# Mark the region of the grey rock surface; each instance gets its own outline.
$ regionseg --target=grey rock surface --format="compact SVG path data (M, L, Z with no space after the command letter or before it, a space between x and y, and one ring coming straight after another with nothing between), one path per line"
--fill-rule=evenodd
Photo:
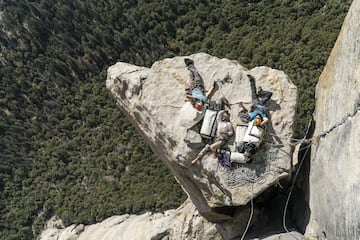
M310 197L311 219L306 231L308 239L360 239L360 200L359 196L360 186L360 149L358 145L360 141L360 116L358 112L360 96L360 15L360 0L355 0L353 2L334 47L317 85L316 96L316 107L314 115L315 125L315 136L319 137L312 148L312 154L310 178Z
M208 222L201 216L190 201L186 201L182 206L175 210L170 210L163 213L152 213L148 212L140 215L123 215L110 217L99 223L87 226L81 225L72 225L65 228L60 219L55 217L48 221L47 226L40 236L40 240L125 240L167 239L175 239L179 240L194 239L201 239L218 240L222 239L216 229L214 224Z

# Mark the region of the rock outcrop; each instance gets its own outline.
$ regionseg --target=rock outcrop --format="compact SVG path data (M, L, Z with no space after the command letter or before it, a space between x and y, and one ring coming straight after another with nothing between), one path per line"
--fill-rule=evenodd
M127 239L136 240L136 239L143 240L168 240L172 239L177 240L186 240L190 239L203 240L222 240L223 238L218 232L216 224L207 222L198 212L190 201L186 201L182 206L175 210L170 210L163 213L147 213L140 215L123 215L110 217L99 223L87 226L81 224L65 227L61 220L57 217L51 218L47 223L44 230L38 239L42 240L129 240ZM278 233L266 234L260 238L266 240L284 240L297 238L301 239L302 235L295 231L287 233ZM260 239L257 237L250 237L245 239Z
M273 96L268 104L271 120L268 126L264 144L248 163L235 165L229 170L220 169L217 160L213 158L211 154L206 155L200 163L192 165L191 162L205 144L199 133L200 124L205 110L197 111L185 98L186 83L189 79L189 72L184 63L185 57L177 57L165 59L154 63L151 68L140 67L120 62L109 68L106 83L107 88L113 93L121 110L129 117L151 147L169 168L188 195L202 216L211 222L217 222L226 233L231 232L226 238L235 236L243 231L249 218L250 208L246 206L250 200L256 197L283 178L289 175L291 168L292 147L287 140L292 136L292 131L297 95L296 88L283 72L265 67L260 67L248 70L235 61L217 58L204 53L189 55L203 79L208 90L214 81L222 80L226 76L231 76L232 82L217 83L217 90L210 100L217 101L225 97L231 106L231 121L234 128L239 121L238 114L240 110L239 101L243 102L249 107L251 103L251 97L250 86L247 74L254 76L258 86L273 92ZM233 142L229 141L229 149L234 149ZM229 229L237 229L233 233ZM232 227L235 223L236 228Z
M340 34L319 80L316 91L316 107L314 115L315 125L315 135L319 138L317 144L313 145L310 178L310 198L311 220L306 232L307 237L317 239L360 239L360 211L360 200L359 196L360 188L360 166L359 162L360 156L360 149L358 145L360 141L360 116L358 112L360 105L360 16L360 0L354 0L342 28Z
M99 223L87 226L81 224L77 225L72 225L66 228L64 226L59 218L53 217L47 224L46 228L41 234L40 239L45 240L100 240L131 239L150 239L154 240L167 239L201 239L218 240L222 238L217 231L214 224L207 222L197 211L191 202L186 201L182 206L175 210L170 210L163 213L147 213L140 215L124 215L111 217Z

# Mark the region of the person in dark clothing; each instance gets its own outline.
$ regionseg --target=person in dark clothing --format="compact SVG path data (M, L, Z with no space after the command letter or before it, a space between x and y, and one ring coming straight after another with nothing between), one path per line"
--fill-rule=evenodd
M241 141L237 147L237 151L244 154L244 158L248 160L251 159L252 154L254 154L259 147L261 143L263 135L266 129L266 126L269 120L267 116L267 108L265 105L269 100L272 96L272 92L262 90L261 87L258 92L256 89L255 78L251 75L246 75L249 79L251 90L251 95L253 104L249 110L245 108L242 102L238 103L242 109L238 115L244 122L248 123L247 131ZM255 129L255 134L252 133L253 129Z
M205 88L204 87L204 82L201 76L198 72L194 65L194 61L192 59L186 58L184 60L185 64L187 67L189 71L189 82L190 86L195 87Z
M254 104L260 104L265 105L267 102L271 97L273 93L269 91L264 91L260 86L258 91L257 92L256 86L255 79L252 75L248 74L247 76L249 79L251 90L251 94L252 100Z
M268 122L268 118L266 114L266 107L265 105L271 97L272 96L272 92L268 91L264 91L260 86L259 91L256 90L256 86L255 79L252 75L246 75L249 79L251 90L251 95L253 103L254 103L250 108L248 112L249 116L249 120L251 121L257 118L262 120L260 125L264 127L267 123Z
M186 98L190 100L192 104L197 110L201 110L204 104L208 99L214 92L216 87L216 81L209 90L210 91L206 91L204 86L204 82L201 76L198 72L194 65L194 61L192 59L186 58L184 60L185 64L190 72L189 83L188 81L189 88L186 89Z

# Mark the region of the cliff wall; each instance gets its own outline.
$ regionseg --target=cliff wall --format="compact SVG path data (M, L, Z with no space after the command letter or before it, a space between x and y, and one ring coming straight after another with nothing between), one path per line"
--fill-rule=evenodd
M307 236L319 236L323 239L360 239L359 225L360 213L360 200L359 196L360 186L360 149L358 145L360 141L360 116L358 112L359 108L360 78L360 15L360 1L354 1L344 22L340 34L317 84L316 95L316 108L314 113L315 129L315 136L319 140L312 146L312 152L310 178L310 198L311 220L307 230Z

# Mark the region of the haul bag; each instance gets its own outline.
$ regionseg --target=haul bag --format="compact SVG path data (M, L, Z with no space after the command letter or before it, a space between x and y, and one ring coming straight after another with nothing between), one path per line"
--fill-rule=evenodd
M214 111L209 109L207 109L204 116L202 125L200 131L200 135L205 138L211 138L215 137L216 129L216 122L218 111Z
M261 128L263 127L253 125L251 129L249 134L252 136L256 137L260 139L262 139L264 132L264 128Z
M235 145L236 147L240 145L243 141L243 139L246 133L248 126L248 124L239 124L236 126L235 135Z
M245 135L243 139L244 142L249 142L254 143L258 145L261 143L263 135L264 135L265 130L262 128L258 126L254 126L253 121L251 121L246 131Z

